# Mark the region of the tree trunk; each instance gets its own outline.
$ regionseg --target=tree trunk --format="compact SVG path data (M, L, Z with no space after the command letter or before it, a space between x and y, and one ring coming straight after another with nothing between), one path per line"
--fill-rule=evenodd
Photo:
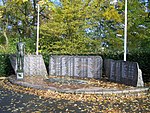
M6 32L6 30L3 30L3 34L5 38L5 45L7 46L9 42Z

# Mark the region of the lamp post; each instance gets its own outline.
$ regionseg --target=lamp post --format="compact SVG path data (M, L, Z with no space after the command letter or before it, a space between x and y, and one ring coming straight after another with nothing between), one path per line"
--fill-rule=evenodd
M127 0L125 0L125 21L124 34L124 61L126 61L127 60L126 55L127 57Z

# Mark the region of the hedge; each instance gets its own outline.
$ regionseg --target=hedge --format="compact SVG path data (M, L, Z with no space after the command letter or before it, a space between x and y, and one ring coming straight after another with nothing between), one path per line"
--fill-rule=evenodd
M8 76L14 74L14 72L11 65L9 58L9 54L0 54L0 76Z

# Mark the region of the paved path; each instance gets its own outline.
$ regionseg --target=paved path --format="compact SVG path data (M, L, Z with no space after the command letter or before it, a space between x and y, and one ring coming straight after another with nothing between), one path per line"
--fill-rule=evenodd
M0 87L0 113L32 113L30 112L39 113L67 113L65 112L74 113L88 113L95 112L104 113L109 111L116 112L125 112L129 113L135 111L133 112L139 113L139 112L143 113L147 113L150 112L150 103L149 98L139 99L134 100L130 101L124 101L118 98L118 102L113 103L113 102L107 100L103 100L100 102L90 102L74 101L62 100L50 99L52 98L47 99L41 98L38 96L27 94L14 92L14 91L4 89Z
M81 102L75 102L64 100L46 99L39 98L38 96L26 94L21 93L17 93L13 91L6 90L2 88L0 90L0 113L19 113L23 112L26 113L36 112L40 113L41 112L45 113L54 112L54 113L65 112L70 111L78 113L82 111L81 110L85 109L87 107L84 105L88 105L88 103L84 103L84 104ZM88 112L87 110L84 112Z

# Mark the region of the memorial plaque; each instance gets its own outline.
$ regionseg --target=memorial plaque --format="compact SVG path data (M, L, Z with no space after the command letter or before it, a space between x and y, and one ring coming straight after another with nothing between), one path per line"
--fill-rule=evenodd
M41 76L47 75L47 71L46 68L42 55L25 55L24 58L24 75L26 76L39 75L43 75ZM16 64L17 66L16 60L16 56L12 55L14 56L10 56L10 58L11 64L16 74L16 68L17 68Z
M52 56L50 57L49 70L50 74L55 74L57 77L57 75L68 76L85 77L96 78L100 78L102 73L102 62L103 62L101 57L99 56L94 57L96 56Z
M96 56L95 60L96 58L96 69L95 67L96 71L95 69L96 73L94 77L95 78L101 78L102 74L103 61L101 57Z
M68 75L67 70L67 66L66 62L67 64L66 59L68 59L64 56L63 56L61 61L62 63L61 68L62 68L61 72L62 70L62 76L67 76Z
M85 57L81 57L80 61L80 65L81 71L80 70L81 74L81 77L87 77L87 61Z
M74 60L74 76L77 77L82 76L80 75L81 71L80 73L81 70L80 65L79 61L80 63L80 58L79 57L75 57Z
M115 73L116 69L116 62L113 60L111 60L110 73L110 79L111 81L115 81L116 80L116 76L115 78L116 74L115 76L116 72Z
M46 68L42 55L25 55L24 60L24 75L44 75L42 76L47 75L47 71Z
M139 70L140 70L138 66L138 63L134 62L130 62L129 67L129 73L128 71L129 76L128 76L130 84L128 85L139 86L137 85L138 79L138 78L140 75L142 79L142 75L143 74L139 74L138 71ZM142 81L143 81L144 80L142 80ZM143 85L144 87L144 84ZM142 86L142 85L141 84L141 86Z
M57 56L56 59L56 71L55 69L56 75L61 76L62 76L61 73L61 66L62 68L61 63L61 56Z
M116 71L115 69L116 73L115 71L116 76L114 77L116 77L116 81L120 83L121 81L122 72L121 74L122 70L121 65L122 67L122 61L116 61Z
M49 63L50 61L49 66L49 74L52 75L56 75L56 71L55 73L56 68L56 64L55 61L56 63L55 57L50 57L50 59Z
M110 78L110 73L111 63L112 59L105 59L104 62L104 72L106 76L106 77Z
M68 58L67 65L68 63L67 69L68 67L68 76L74 76L73 69L74 71L73 67L74 69L74 57L70 56Z
M90 78L94 78L94 73L95 75L94 70L95 72L94 68L95 66L93 61L94 59L94 57L88 57L87 59L88 65L87 63L88 66L87 71L88 75L86 75Z
M128 72L129 72L128 76L129 74L128 79L134 80L134 76L138 74L137 66L136 65L138 64L130 62L128 64L128 69L129 67Z
M122 61L110 60L110 66L109 70L105 69L110 72L109 77L110 75L109 79L112 81L122 83L127 85L136 86L142 86L140 87L144 86L143 80L142 77L142 73L139 68L137 63L135 62ZM105 65L108 65L109 63L105 63ZM109 66L104 66L107 67Z
M25 57L25 61L29 60L27 61L29 61L28 65L29 63L28 67L29 65L29 69L25 68L26 72L27 71L27 73L29 73L31 75L35 75L36 73L37 72L33 70L36 70L34 69L36 65L35 62L37 61L34 61L34 57L30 57L26 59ZM32 65L31 63L32 61ZM25 64L25 66L26 66L26 65ZM26 69L27 69L27 70L26 70Z
M128 78L128 65L124 60L122 63L122 78L123 80Z

